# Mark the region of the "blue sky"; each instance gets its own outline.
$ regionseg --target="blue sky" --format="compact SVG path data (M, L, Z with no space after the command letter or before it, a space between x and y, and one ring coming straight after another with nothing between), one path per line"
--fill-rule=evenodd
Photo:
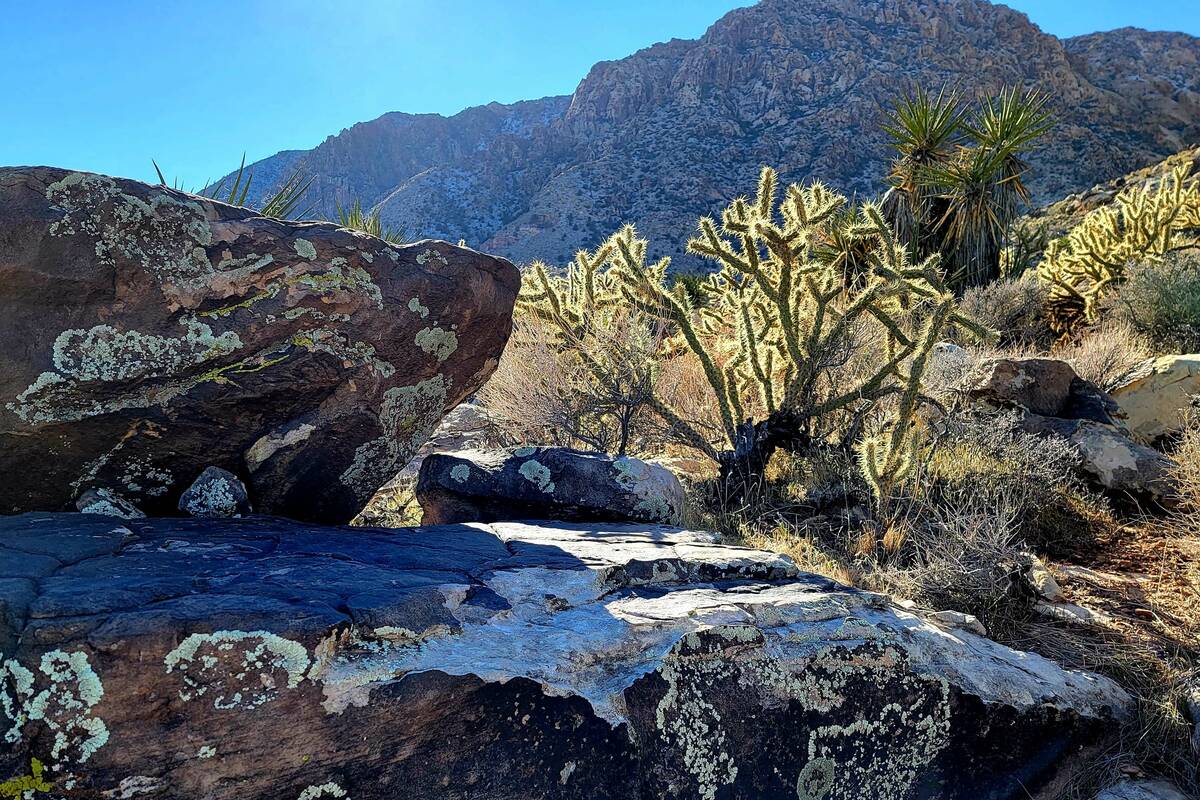
M284 149L311 147L347 126L392 111L453 113L467 106L570 93L595 61L619 58L649 44L674 37L695 38L728 9L750 3L743 0L275 0L0 0L0 50L8 67L8 83L0 107L0 164L49 164L150 180L154 157L169 175L196 186L234 167L245 150L249 162ZM1192 0L1015 0L1007 4L1025 12L1045 30L1063 37L1128 25L1200 34L1200 4Z

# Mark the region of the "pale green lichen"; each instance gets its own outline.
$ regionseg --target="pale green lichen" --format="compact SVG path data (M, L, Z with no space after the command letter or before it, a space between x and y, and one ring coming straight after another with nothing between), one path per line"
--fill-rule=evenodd
M299 238L294 241L293 245L295 252L303 258L314 261L317 257L316 249L312 242L303 238Z
M165 337L132 330L120 331L109 325L98 325L88 329L70 329L58 335L52 349L52 360L56 371L43 373L7 407L28 424L76 421L137 405L164 404L194 385L194 381L155 387L141 386L105 403L92 399L80 390L80 384L96 381L112 382L141 380L177 375L196 365L229 355L244 346L237 333L230 331L216 336L209 326L187 315L179 321L186 333L178 337Z
M470 467L465 464L458 464L453 467L450 472L450 477L455 481L459 483L465 483L469 479L470 473Z
M389 388L384 394L379 413L379 424L383 435L358 446L353 461L340 476L340 482L353 490L365 501L373 495L376 488L397 474L426 441L445 412L449 385L443 375L439 374L415 385Z
M446 258L436 251L428 248L416 257L417 264L424 265L432 259L439 261L441 264L445 265L449 264Z
M210 745L202 745L197 753L197 759L208 759L214 757L217 753L216 748Z
M301 347L308 351L329 354L348 364L355 365L365 365L382 378L390 378L396 371L393 364L378 357L374 346L362 341L351 341L343 334L331 328L312 328L296 332L289 340L292 345Z
M534 484L542 493L553 493L556 487L551 478L550 470L544 465L535 459L529 459L519 466L519 473L527 480Z
M302 644L262 630L254 631L220 631L210 634L192 634L164 658L166 672L180 674L184 685L177 693L184 702L212 693L214 707L219 709L256 708L274 699L280 687L276 673L282 671L286 676L286 687L295 689L303 679L310 662L307 650Z
M336 783L331 781L318 785L310 785L303 790L296 800L316 800L323 797L340 798L345 800L349 800L347 793Z
M517 448L513 451L513 455L520 458L524 458L533 455L537 452L537 447L524 446Z
M3 737L10 744L19 741L26 725L39 722L54 735L50 755L56 765L77 765L85 762L109 740L109 731L104 721L90 713L102 698L104 691L102 683L82 651L67 653L60 650L53 650L43 654L39 666L40 679L13 659L0 664L0 705L13 724ZM44 687L37 690L39 681Z
M458 349L458 339L455 331L449 331L435 325L431 327L427 327L418 332L415 338L415 342L420 349L435 356L439 363L444 361Z
M191 317L185 317L179 322L187 331L182 337L164 337L132 330L120 331L109 325L98 325L86 330L73 328L58 335L53 346L53 363L58 373L79 381L120 381L174 374L192 365L230 354L243 346L238 334L232 330L215 336L209 326Z
M122 191L114 179L105 176L71 173L47 187L46 198L65 215L49 227L50 233L56 236L86 235L94 239L96 256L103 265L114 265L118 258L135 262L158 280L165 290L194 289L204 285L214 270L205 250L212 242L212 231L202 206L194 201L181 199L159 189L147 200Z
M418 297L412 297L408 304L408 309L414 313L418 314L423 319L428 317L429 312L429 308L423 305Z
M668 522L672 517L672 509L662 496L653 496L641 499L634 505L633 512L640 519L658 523Z

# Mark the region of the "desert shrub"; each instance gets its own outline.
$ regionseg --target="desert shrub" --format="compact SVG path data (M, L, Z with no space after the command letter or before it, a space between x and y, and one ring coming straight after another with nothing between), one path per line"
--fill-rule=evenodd
M1045 291L1034 273L1026 271L1012 278L1002 278L988 285L968 289L963 294L959 305L963 313L999 333L999 345L1031 348L1041 350L1050 348L1055 338L1047 322L1045 312Z
M1185 535L1200 536L1200 413L1190 414L1174 453L1174 462L1173 475L1178 494L1178 508L1174 518L1175 526Z
M957 412L936 422L920 471L914 475L899 498L901 504L910 499L938 507L968 505L968 498L993 497L998 507L1011 509L1017 538L1022 547L1061 557L1092 544L1095 530L1101 527L1108 511L1100 498L1087 490L1076 474L1078 456L1066 441L1021 432L1016 416Z
M631 452L643 454L653 450L661 434L646 404L660 375L661 337L652 330L653 326L629 309L610 308L604 313L592 313L578 317L578 323L568 331L522 312L516 315L513 334L493 376L479 393L479 399L512 443L534 443L581 447L621 455Z
M1047 288L1047 308L1051 326L1059 335L1070 336L1082 325L1096 323L1112 289L1124 282L1130 265L1158 259L1173 251L1193 245L1196 241L1194 233L1200 226L1200 182L1190 176L1191 164L1184 164L1174 169L1156 182L1128 188L1118 194L1113 203L1094 210L1064 236L1050 242L1037 273Z
M1112 389L1136 367L1153 354L1153 349L1148 341L1126 321L1115 319L1088 329L1075 341L1066 343L1055 350L1054 355L1069 362L1080 376L1106 390Z
M1157 353L1200 353L1200 250L1171 253L1161 260L1144 262L1130 269L1112 304L1113 316L1122 320L1148 340Z
M553 276L544 267L534 271L540 288L522 301L535 314L568 332L576 323L564 310L580 300L602 307L629 307L669 328L663 348L684 347L699 361L721 422L722 439L715 442L655 391L647 403L677 435L718 463L724 480L742 484L758 480L776 449L805 450L825 437L820 425L834 417L855 420L878 410L884 418L871 436L858 436L863 428L850 423L845 428L855 439L865 473L878 488L906 472L913 443L913 421L926 359L945 328L954 323L984 335L984 330L960 313L940 274L936 255L914 266L875 205L865 204L853 214L844 214L846 199L820 184L788 187L780 202L776 172L765 168L754 200L738 199L725 210L720 225L705 217L689 249L721 266L700 285L707 304L696 308L685 285L666 286L668 260L647 264L646 243L627 225L567 277ZM837 225L842 236L856 239L868 255L865 274L848 285L841 264L816 245L832 240L830 227ZM881 357L852 381L835 380L834 370L846 364L860 339L879 342Z

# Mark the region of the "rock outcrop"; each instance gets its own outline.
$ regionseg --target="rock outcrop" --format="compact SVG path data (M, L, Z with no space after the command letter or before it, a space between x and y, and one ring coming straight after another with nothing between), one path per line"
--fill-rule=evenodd
M172 513L179 494L208 465L221 466L246 480L256 509L310 520L347 521L411 458L444 414L487 379L507 339L519 275L509 262L442 242L424 241L400 247L326 223L286 222L164 187L53 168L0 168L0 339L11 344L0 350L0 513L66 508L86 490L100 486L125 496L149 513Z
M415 492L423 512L422 523L428 525L464 522L545 519L575 521L680 523L685 504L685 492L678 478L665 467L630 457L619 457L558 447L523 447L505 451L466 451L428 455L421 466Z
M1183 429L1188 412L1200 409L1200 354L1168 355L1146 361L1128 375L1111 392L1120 406L1131 434L1142 442L1151 443Z
M1189 35L1127 30L1061 40L1040 30L1023 13L980 0L764 0L726 13L698 39L664 41L621 59L597 63L570 96L470 108L453 116L393 113L351 127L308 151L288 151L253 165L256 192L267 192L296 167L317 178L308 196L326 215L355 198L420 235L470 243L519 261L539 259L564 265L579 248L594 247L625 222L635 222L656 255L672 255L672 267L686 270L712 266L683 246L699 216L717 214L730 198L752 191L762 164L777 166L784 183L822 178L844 193L871 197L881 191L891 150L879 126L880 112L905 85L955 86L968 96L1010 85L1040 87L1047 92L1058 125L1031 154L1027 182L1039 202L1057 199L1166 157L1200 138L1200 41Z
M1016 409L1021 414L1020 427L1030 433L1063 438L1071 443L1079 457L1080 472L1100 487L1117 495L1168 501L1174 495L1170 460L1158 451L1131 440L1125 427L1123 410L1114 398L1094 385L1078 377L1073 368L1064 361L1046 358L988 358L968 369L957 387L958 394L969 403L991 409Z
M524 798L681 798L845 800L864 797L965 799L1029 797L1077 750L1129 711L1129 696L1104 677L1063 670L1037 655L1015 652L956 626L938 627L878 596L802 573L784 556L715 544L712 536L652 526L529 525L506 523L399 530L322 528L272 518L117 520L83 514L31 514L0 519L1 776L9 783L85 797L233 800Z

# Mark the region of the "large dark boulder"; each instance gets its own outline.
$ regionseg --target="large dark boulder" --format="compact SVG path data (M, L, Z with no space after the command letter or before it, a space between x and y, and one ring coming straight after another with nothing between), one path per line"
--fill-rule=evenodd
M425 525L502 520L636 521L663 524L679 524L685 505L685 492L678 478L664 466L629 457L619 457L567 448L526 446L508 450L468 450L427 455L421 463L414 492L423 512L422 521Z
M0 168L0 342L0 513L67 508L89 488L102 487L127 497L149 513L172 513L179 495L208 464L222 467L245 479L256 509L311 520L348 521L380 487L400 470L447 411L480 386L490 373L508 337L519 274L508 261L442 242L425 241L399 247L328 223L285 222L165 187L54 168Z
M713 536L654 526L496 523L399 530L323 528L273 518L120 520L95 515L42 513L0 519L0 778L48 781L71 797L170 800L314 800L318 798L461 800L687 798L733 800L892 798L956 800L1026 798L1129 708L1129 697L1105 678L1061 669L1037 655L1016 652L958 627L940 627L877 596L802 573L784 556L714 543Z

